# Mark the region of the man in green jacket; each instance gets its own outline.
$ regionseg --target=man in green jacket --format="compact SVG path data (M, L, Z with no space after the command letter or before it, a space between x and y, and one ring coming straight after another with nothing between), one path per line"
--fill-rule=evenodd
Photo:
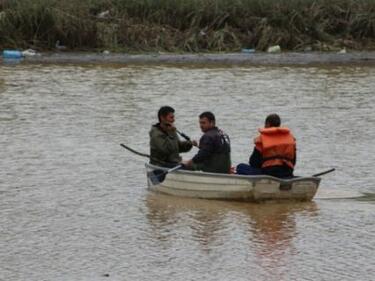
M158 166L169 167L173 167L179 164L182 159L179 154L180 153L189 151L192 148L193 144L196 145L196 141L181 141L177 135L174 125L175 118L174 115L175 110L169 106L164 106L159 109L158 114L159 123L152 125L151 129L149 133L150 139L150 163Z
M188 168L196 170L201 170L205 172L218 173L230 173L231 166L230 147L230 141L228 135L226 134L215 125L215 117L213 113L209 112L203 112L199 117L199 122L202 132L204 133L199 142L199 152L190 160L181 162Z

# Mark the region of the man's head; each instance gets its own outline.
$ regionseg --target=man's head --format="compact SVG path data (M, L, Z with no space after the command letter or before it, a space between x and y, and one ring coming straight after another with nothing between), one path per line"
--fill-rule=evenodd
M280 127L281 121L280 117L278 116L280 115L275 114L272 114L268 115L265 121L265 126L266 128L273 127Z
M215 127L215 117L213 113L211 112L202 112L204 113L200 114L199 119L200 129L201 127L202 132L205 132Z
M173 124L175 120L174 119L174 114L175 110L172 107L168 106L164 106L160 108L158 112L158 118L160 123L167 124Z

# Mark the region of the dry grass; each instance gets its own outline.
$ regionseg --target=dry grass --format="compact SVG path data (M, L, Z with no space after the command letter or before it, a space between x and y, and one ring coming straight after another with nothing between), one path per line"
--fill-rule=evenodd
M345 47L356 49L373 48L375 40L375 0L193 0L43 0L0 0L0 47L15 48L53 49L57 40L71 49L105 49L136 51L151 51L160 50L177 52L182 51L196 52L209 51L236 51L242 48L254 48L264 51L268 46L279 44L283 49L294 50L302 50L308 47L317 50ZM109 11L105 17L98 16L105 11Z

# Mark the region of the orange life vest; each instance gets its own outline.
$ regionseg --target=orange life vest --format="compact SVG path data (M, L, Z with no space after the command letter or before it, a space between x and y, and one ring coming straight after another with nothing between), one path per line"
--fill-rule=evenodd
M261 154L263 159L262 168L270 167L273 166L286 165L293 169L294 168L293 159L295 159L296 147L296 142L294 137L291 133L289 129L285 127L272 127L266 128L259 129L260 134L255 140L255 145Z

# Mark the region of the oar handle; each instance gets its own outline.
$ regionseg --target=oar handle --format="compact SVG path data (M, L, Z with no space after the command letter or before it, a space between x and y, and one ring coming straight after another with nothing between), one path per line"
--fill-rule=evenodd
M182 132L180 132L180 131L176 129L176 131L177 133L188 141L191 141L191 138Z
M183 165L181 164L178 165L172 168L167 170L168 171L165 171L166 174L174 171L179 169L183 167Z
M133 153L137 154L137 155L149 158L151 158L149 154L142 153L135 150L124 144L120 144L121 146L129 151L131 151Z
M153 161L161 163L160 162L162 161L156 158L152 157L148 154L137 151L134 149L133 149L126 145L121 143L120 145L124 148L133 153L137 155L145 157L150 159L151 160L155 160ZM178 166L176 167L183 167L180 165ZM163 163L168 164L168 162L165 162ZM175 167L173 168L172 169L178 169ZM168 171L167 172L168 174Z
M313 177L317 177L322 175L330 173L336 170L334 169L336 168L331 168L333 169L330 169L326 171L321 172L313 175Z

